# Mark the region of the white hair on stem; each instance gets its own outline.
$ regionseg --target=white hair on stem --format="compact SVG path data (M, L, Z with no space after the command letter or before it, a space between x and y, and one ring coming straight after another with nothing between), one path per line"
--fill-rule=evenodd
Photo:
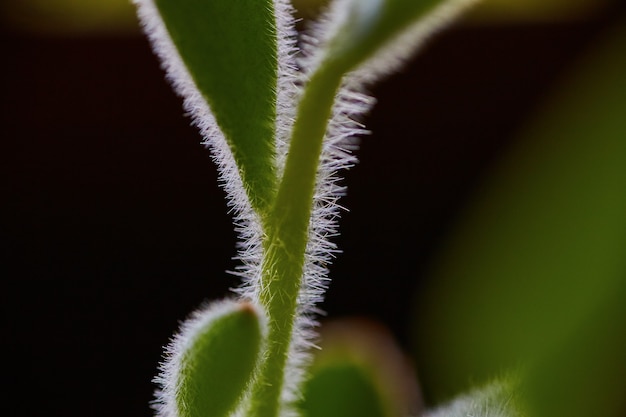
M338 233L338 221L342 207L337 202L345 193L345 187L338 185L341 178L340 172L350 168L359 161L353 152L358 148L357 138L370 133L360 121L374 106L376 100L365 92L366 86L400 68L406 61L429 37L449 23L477 0L452 0L434 8L428 15L409 27L385 45L372 57L362 64L354 71L346 75L336 95L331 117L326 130L317 178L303 278L288 363L282 402L288 406L300 398L298 388L311 357L311 348L315 348L317 317L324 312L316 306L322 301L329 282L328 266L340 250L332 240ZM320 19L311 23L307 31L300 35L302 54L298 62L301 69L298 81L299 91L305 88L307 81L323 61L324 47L347 17L347 1L335 0L327 9ZM287 407L282 415L294 414Z
M275 127L276 163L278 178L282 176L284 166L295 116L296 106L300 91L298 85L298 71L296 65L296 56L298 52L294 13L290 0L274 0L274 13L276 22L278 65L276 93L276 116ZM242 279L242 285L231 290L244 298L258 300L260 290L263 231L259 221L251 231L249 222L235 222L235 227L241 240L238 244L239 254L235 259L241 262L231 273Z
M323 300L329 282L328 267L340 250L332 239L338 235L338 221L342 208L339 204L339 199L345 194L346 188L338 183L342 180L340 172L350 168L358 162L353 152L358 148L357 137L369 133L358 120L367 113L374 103L374 99L355 89L341 88L336 94L331 116L326 129L316 180L312 211L309 227L309 237L306 250L302 281L286 369L285 382L283 386L281 416L293 416L297 414L291 406L301 397L300 387L308 365L312 357L312 350L317 348L317 317L325 313L318 306ZM299 98L315 68L311 63L309 54L314 52L319 40L304 33L300 35L301 56L298 61L297 98Z
M318 307L328 286L328 267L339 250L332 240L338 233L338 221L341 209L338 201L345 193L345 188L339 184L341 171L348 169L358 162L353 152L358 148L356 138L369 133L359 121L370 110L376 101L365 93L365 86L394 71L433 33L449 22L463 10L478 0L451 0L436 8L383 47L380 52L345 77L336 95L331 117L327 126L317 176L301 287L283 387L281 416L296 415L291 405L300 398L299 389L316 340L317 316L324 313ZM231 290L241 298L258 304L261 278L262 248L263 231L261 222L250 204L232 153L223 134L219 128L208 104L201 95L168 33L153 0L132 0L138 7L138 14L143 28L173 88L183 99L183 106L202 136L204 144L210 148L212 158L218 169L220 185L224 188L230 213L239 239L236 258L240 263L231 273L241 278L241 285ZM302 51L298 49L292 5L289 0L274 0L277 36L278 69L276 91L277 96L275 132L276 148L276 167L281 178L287 154L298 103L308 79L319 66L325 45L346 17L344 1L338 0L310 30L300 36ZM162 417L175 417L176 413L171 407L171 389L168 379L172 374L177 353L199 319L197 315L181 327L181 332L169 346L167 351L171 358L161 366L161 373L155 380L162 387L157 393L157 409ZM245 408L240 408L234 415L241 414Z

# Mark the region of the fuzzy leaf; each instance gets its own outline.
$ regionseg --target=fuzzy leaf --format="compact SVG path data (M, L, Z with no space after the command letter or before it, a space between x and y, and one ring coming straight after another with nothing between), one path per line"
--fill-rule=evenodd
M177 370L171 383L175 384L174 401L178 417L216 417L228 415L237 405L253 376L263 339L263 327L261 318L257 310L249 303L226 303L209 309L203 319L196 319L196 324L189 327L189 340L185 342L174 366Z
M334 9L329 14L330 24L334 29L329 38L325 55L321 61L343 73L353 70L364 63L367 68L362 75L367 79L375 78L380 72L387 72L394 69L415 50L417 45L430 35L439 29L468 6L476 2L474 0L348 0L336 2ZM381 59L374 59L377 55L381 55Z
M278 70L277 53L277 40L273 0L153 0L176 51L165 51L157 49L166 66L177 52L201 96L208 104L212 113L232 152L240 175L253 208L262 210L270 203L275 189L276 175L274 163L277 74ZM200 104L191 102L186 105L193 114ZM134 0L147 8L152 5L151 0ZM207 120L195 120L202 129L206 129ZM176 85L179 73L169 74ZM193 95L193 91L187 91L183 88L182 95Z

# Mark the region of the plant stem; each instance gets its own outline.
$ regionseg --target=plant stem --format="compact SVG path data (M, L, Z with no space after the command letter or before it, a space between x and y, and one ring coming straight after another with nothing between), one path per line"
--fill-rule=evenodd
M283 388L285 371L297 308L297 302L301 287L317 174L324 136L336 93L341 81L341 74L335 71L320 70L313 75L300 102L283 177L278 190L274 205L265 222L265 235L260 297L269 319L269 328L265 361L253 386L248 416L255 417L276 417L280 409L280 396Z

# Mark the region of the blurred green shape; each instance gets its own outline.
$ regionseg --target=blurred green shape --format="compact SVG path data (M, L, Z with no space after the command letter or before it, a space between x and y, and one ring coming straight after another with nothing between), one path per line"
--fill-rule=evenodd
M492 171L457 225L433 266L427 287L421 288L415 303L415 350L420 359L421 377L432 401L439 401L484 381L504 369L520 367L527 372L528 398L537 416L616 416L626 388L626 371L624 362L626 322L626 80L626 22L621 22L598 39L523 132L511 150Z
M624 304L626 297L626 281L619 287L581 323L577 330L568 336L563 343L545 354L530 368L525 381L524 393L529 403L529 415L540 417L564 416L573 417L601 416L606 417L622 417L626 415L626 308Z
M317 369L306 385L306 395L303 407L306 416L311 417L387 417L381 399L371 378L361 366L348 360L327 364Z
M412 367L408 362L387 331L378 324L362 319L341 319L322 325L322 337L321 350L317 352L307 380L303 387L303 397L298 405L304 417L404 417L415 414L421 403L419 391Z

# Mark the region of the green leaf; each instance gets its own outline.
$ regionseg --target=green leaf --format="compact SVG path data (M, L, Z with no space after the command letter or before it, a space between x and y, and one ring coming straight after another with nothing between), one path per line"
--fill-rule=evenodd
M261 320L256 309L248 303L239 303L223 307L196 329L180 358L176 380L175 402L179 417L216 417L225 416L234 410L253 377L263 339Z
M219 127L225 136L232 152L249 199L256 210L262 213L272 200L276 185L276 168L274 162L275 144L276 98L278 64L277 59L277 35L275 23L273 0L155 0L156 5L181 58L202 96L208 103Z
M626 410L626 378L626 308L624 302L626 295L626 277L619 287L603 300L586 319L576 327L576 331L567 336L560 344L543 355L533 365L525 379L525 395L531 411L530 415L540 417L564 416L575 417L584 417L592 415L607 417L623 417Z
M323 58L324 66L335 68L339 72L345 73L354 69L380 53L386 54L382 71L389 71L385 67L392 67L414 53L417 45L446 24L474 1L468 0L351 0L337 3L330 16L336 16L337 21L330 23L336 27L329 40L327 50ZM369 68L368 71L379 72L381 69ZM373 74L365 74L367 79Z
M586 312L581 319L574 313L557 324L570 329L554 346L549 346L530 370L526 384L533 415L544 417L559 415L578 417L594 415L606 417L622 417L626 411L626 303L626 184L626 54L626 21L622 18L599 37L594 49L586 56L574 78L570 82L570 92L562 104L559 116L546 125L547 134L563 134L575 138L585 137L594 149L585 150L593 154L596 162L593 172L588 174L583 189L588 193L590 201L576 210L587 210L590 216L585 227L594 230L587 236L595 239L580 244L586 252L578 254L594 260L589 262L593 268L582 270L586 277L585 286L575 283L563 294L568 295L574 290L572 297L576 312ZM572 278L562 277L558 282L565 287ZM562 305L561 299L555 299L555 305ZM589 188L597 190L595 195Z
M464 389L469 380L481 381L503 368L524 363L532 381L543 381L541 400L534 389L530 395L539 416L618 415L616 403L623 400L626 342L624 335L626 308L623 302L626 292L626 79L626 25L622 21L584 56L520 136L508 155L492 170L483 187L449 238L431 272L428 288L421 288L415 302L417 355L422 359L421 372L437 398Z
M370 375L366 373L363 367L350 361L338 361L330 363L316 369L305 387L305 398L301 407L307 417L390 417L385 411L380 397Z

